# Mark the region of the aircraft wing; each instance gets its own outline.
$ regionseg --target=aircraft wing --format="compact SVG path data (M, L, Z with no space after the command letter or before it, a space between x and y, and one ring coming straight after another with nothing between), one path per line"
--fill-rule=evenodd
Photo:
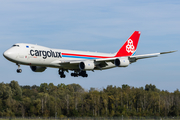
M77 60L71 60L65 61L57 60L50 63L55 64L63 64L61 65L66 64L77 64L83 61Z
M154 57L157 57L162 54L166 54L175 52L178 50L174 51L171 51L158 53L146 54L140 55L128 56L130 60L131 59L137 59L135 60L148 58ZM116 59L117 58L126 58L124 57L115 57L111 58L107 58L101 59L97 59L94 61L100 62L101 61L110 62Z
M164 52L157 53L147 54L141 55L129 56L129 59L131 63L134 62L135 62L139 59L143 59L148 58L157 57L162 54L166 54L176 52L177 50L176 51L172 51Z
M137 55L131 56L119 57L105 58L99 59L83 60L74 60L64 61L60 61L60 60L52 62L53 63L55 64L66 65L64 66L69 65L79 65L79 63L86 61L94 61L95 65L99 67L99 68L104 67L107 65L107 62L110 62L114 64L114 60L118 58L119 59L129 59L130 63L136 62L138 59L143 59L148 58L157 57L162 54L166 54L175 52L177 51L169 51L167 52L154 53L150 54Z
M148 54L140 55L130 56L130 58L141 59L149 58L153 57L157 57L161 54L166 54L175 52L177 51L167 51L169 52L164 52L158 53Z

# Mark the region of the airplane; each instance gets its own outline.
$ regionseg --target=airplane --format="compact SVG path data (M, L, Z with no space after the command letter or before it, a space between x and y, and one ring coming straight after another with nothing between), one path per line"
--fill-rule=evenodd
M172 53L176 51L172 51L156 53L139 55L135 55L138 43L140 36L140 31L134 31L134 32L124 44L116 53L112 54L104 53L92 52L78 51L70 50L58 49L54 49L46 47L33 44L19 43L15 44L9 49L4 52L3 55L6 59L12 62L16 63L16 65L18 65L17 73L21 73L20 65L26 65L30 66L31 70L34 72L41 72L45 71L47 67L58 68L60 69L58 71L61 78L65 78L67 76L63 73L66 71L66 72L73 71L71 74L72 77L77 77L79 76L84 77L88 77L87 71L101 70L110 69L116 67L126 67L130 64L135 62L140 59L150 58L152 57L156 57L162 54Z

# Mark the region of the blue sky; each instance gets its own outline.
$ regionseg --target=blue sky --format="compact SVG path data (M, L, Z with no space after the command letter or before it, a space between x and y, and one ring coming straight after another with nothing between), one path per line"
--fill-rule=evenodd
M167 90L171 92L177 89L180 89L180 72L179 51L175 53L164 55L154 58L140 60L132 64L126 68L118 68L102 71L88 72L89 76L88 78L73 78L68 73L66 79L61 79L57 73L58 69L48 68L44 73L36 73L32 72L29 66L21 66L23 71L20 75L16 73L17 66L13 63L10 62L3 57L3 52L16 43L29 43L41 45L53 48L101 52L110 53L115 53L135 30L141 31L141 35L136 54L143 54L161 52L172 50L179 50L180 40L180 0L175 0L171 1L167 0L141 0L133 1L115 0L111 1L105 0L100 0L96 1L92 0L25 0L27 1L21 0L8 0L6 1L1 1L0 8L0 13L1 17L0 22L0 50L1 54L0 61L1 82L8 83L12 80L18 81L20 85L39 85L42 83L53 83L56 85L61 83L68 84L75 83L79 84L86 89L93 87L100 89L105 88L109 85L118 86L125 84L136 87L143 87L147 84L154 84L158 88L162 90Z

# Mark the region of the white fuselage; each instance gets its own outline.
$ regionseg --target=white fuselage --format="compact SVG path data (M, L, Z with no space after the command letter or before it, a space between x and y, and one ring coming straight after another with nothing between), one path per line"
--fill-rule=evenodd
M59 63L63 63L69 61L83 61L92 59L109 58L113 57L114 55L115 54L110 54L94 52L75 51L73 50L55 49L53 49L46 47L41 46L32 44L18 43L20 44L16 44L12 47L6 51L4 52L4 56L9 60L15 63L20 64L34 66L41 66L50 67L61 68L73 70L74 69L79 69L79 68L76 64L74 67L71 65L62 65ZM102 68L102 69L106 69L111 68L116 66L110 62L107 62L108 65L107 66Z

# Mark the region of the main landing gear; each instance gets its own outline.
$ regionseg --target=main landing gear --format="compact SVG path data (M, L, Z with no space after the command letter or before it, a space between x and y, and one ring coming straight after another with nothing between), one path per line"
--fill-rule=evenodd
M59 69L59 74L61 78L65 78L67 76L64 74L64 70L63 69Z
M84 77L88 77L88 73L87 75L86 71L82 71L78 73L78 72L71 73L71 76L76 77L80 76Z
M74 73L71 73L71 76L74 77L82 76L83 77L88 77L88 73L87 75L86 71L74 71ZM64 73L64 69L59 69L59 71L58 71L61 78L65 78L66 76Z
M20 65L19 64L15 64L18 65L17 73L21 73L22 71L22 69L20 69Z

